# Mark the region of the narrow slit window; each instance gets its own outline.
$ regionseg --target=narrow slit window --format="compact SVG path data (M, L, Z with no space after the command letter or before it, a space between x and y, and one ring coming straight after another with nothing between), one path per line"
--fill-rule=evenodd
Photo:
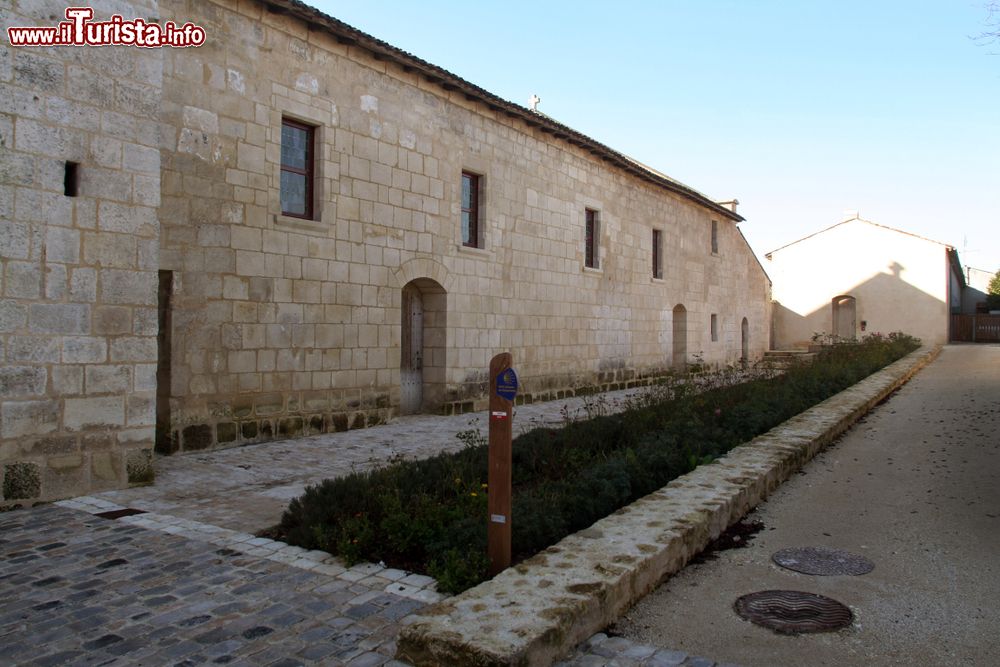
M662 279L663 275L662 248L662 230L656 229L652 229L652 276L656 279Z
M480 176L467 172L462 172L461 204L462 212L461 226L462 242L464 246L477 248L481 247L480 238Z
M79 186L80 178L79 169L80 165L76 162L68 161L65 163L64 178L64 195L70 197L77 197L79 193Z
M314 127L287 119L282 119L281 149L280 195L282 214L287 216L308 219L313 217L313 158Z
M711 223L711 251L714 255L718 253L718 223L714 219Z
M717 314L711 314L710 329L711 327L711 339L714 343L718 341L718 321Z
M599 268L599 215L598 211L591 209L586 209L585 216L585 266L588 268Z

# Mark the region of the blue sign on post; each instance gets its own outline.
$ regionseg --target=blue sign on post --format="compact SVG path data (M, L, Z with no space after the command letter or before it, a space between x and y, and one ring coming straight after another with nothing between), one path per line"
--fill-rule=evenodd
M497 376L496 383L496 394L503 399L513 402L516 396L518 388L518 381L517 376L513 368L507 368Z

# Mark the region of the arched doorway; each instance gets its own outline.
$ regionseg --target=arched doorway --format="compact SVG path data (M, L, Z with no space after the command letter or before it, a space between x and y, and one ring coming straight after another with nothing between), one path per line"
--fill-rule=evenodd
M740 359L742 363L747 363L749 360L749 327L747 318L743 317L741 324L741 357Z
M833 334L841 339L852 340L856 339L856 299L848 295L842 295L832 298L832 318Z
M686 369L687 353L687 333L686 310L682 304L678 304L673 308L672 339L672 365L674 369L682 371Z
M446 358L446 292L440 284L428 278L419 278L409 282L402 289L401 314L400 401L400 414L412 414L435 409L441 402L444 393Z

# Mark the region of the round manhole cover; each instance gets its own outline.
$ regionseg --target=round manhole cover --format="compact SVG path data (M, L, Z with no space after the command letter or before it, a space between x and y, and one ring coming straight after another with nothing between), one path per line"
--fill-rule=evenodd
M821 595L799 591L769 590L741 596L734 604L735 611L743 618L757 624L783 634L795 634L833 631L849 626L853 620L853 614L848 607L837 601Z
M841 550L823 547L798 547L779 550L773 554L772 559L775 563L785 568L798 572L811 575L861 575L866 574L874 569L874 562L864 557Z

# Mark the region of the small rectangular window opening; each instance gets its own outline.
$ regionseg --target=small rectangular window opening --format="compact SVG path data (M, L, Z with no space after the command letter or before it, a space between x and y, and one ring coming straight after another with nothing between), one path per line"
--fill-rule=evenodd
M79 170L79 163L70 161L65 162L64 181L64 195L70 197L77 197L79 193L79 183L80 179Z
M718 222L713 220L711 223L711 250L714 255L718 253Z
M652 276L656 279L662 279L663 275L662 256L662 231L658 229L652 229L652 242L653 246L652 255Z
M282 214L287 216L308 219L313 218L313 187L314 159L313 155L314 127L285 118L282 120L281 151L280 195Z
M598 211L591 209L586 209L585 214L585 266L589 268L599 268L599 237L600 233L599 224L599 216Z
M480 248L479 222L480 216L480 179L478 175L467 172L462 172L461 206L462 212L461 226L462 242L463 246Z
M711 339L714 343L718 341L718 325L717 314L711 314Z

